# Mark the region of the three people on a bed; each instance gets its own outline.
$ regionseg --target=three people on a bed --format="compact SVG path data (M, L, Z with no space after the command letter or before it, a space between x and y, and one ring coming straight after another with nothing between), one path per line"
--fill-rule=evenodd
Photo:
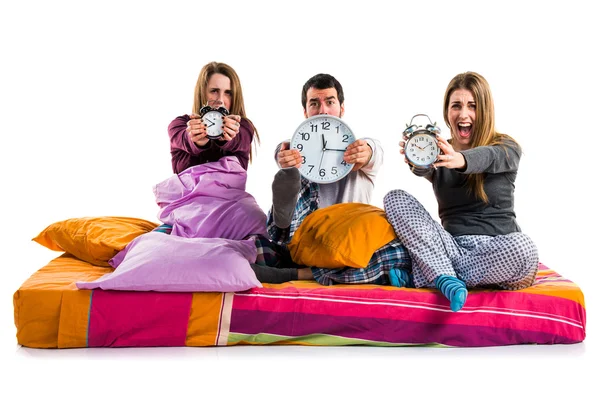
M444 119L451 132L450 141L436 135L442 152L432 167L426 170L413 169L414 173L431 181L439 206L440 224L435 221L415 198L400 189L387 194L384 201L386 215L398 238L379 250L366 268L326 269L294 265L285 249L304 218L317 209L340 203L370 203L376 176L383 162L383 149L377 140L370 138L360 139L349 145L344 155L344 160L355 164L352 172L340 181L322 185L302 179L298 171L301 161L299 151L289 148L289 142L280 142L275 151L275 159L279 167L272 184L273 204L268 214L267 226L271 240L260 238L256 240L260 256L253 268L259 280L264 283L279 283L299 279L314 279L323 284L344 283L364 283L387 284L402 287L436 287L448 298L452 311L458 311L464 306L469 288L485 286L514 290L530 286L534 281L538 264L537 248L530 238L520 231L514 213L514 187L521 151L517 142L509 136L495 131L493 101L488 83L480 74L468 72L452 78L444 97ZM210 63L202 69L196 88L193 115L178 116L169 126L173 171L178 173L191 166L217 160L226 155L235 155L246 169L251 155L251 143L257 131L245 115L241 87L236 72L224 63ZM344 96L341 84L332 75L318 74L308 80L301 91L305 118L322 113L342 117L344 113ZM206 128L197 115L201 107L207 104L226 107L232 113L224 118L223 140L209 140L206 136ZM404 139L400 144L400 153L404 154Z

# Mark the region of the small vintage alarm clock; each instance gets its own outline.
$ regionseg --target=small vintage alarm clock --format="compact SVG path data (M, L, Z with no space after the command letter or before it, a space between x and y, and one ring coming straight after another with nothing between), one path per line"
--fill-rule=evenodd
M223 117L229 115L229 111L223 107L213 108L207 105L201 108L199 113L202 120L206 125L207 138L213 140L221 138L223 135Z
M299 170L302 176L311 181L319 183L331 183L341 179L351 172L354 164L347 163L342 159L347 146L355 141L355 137L351 129L338 117L322 114L310 117L303 121L295 131L290 142L290 149L297 149L302 157L302 163Z
M407 138L405 144L404 151L406 158L413 167L425 169L430 168L432 164L436 161L438 156L441 152L438 145L438 141L436 137L441 131L429 118L426 114L417 114L412 117L411 121L407 126L403 133ZM423 125L413 124L413 120L420 116L426 117L430 122L423 128Z

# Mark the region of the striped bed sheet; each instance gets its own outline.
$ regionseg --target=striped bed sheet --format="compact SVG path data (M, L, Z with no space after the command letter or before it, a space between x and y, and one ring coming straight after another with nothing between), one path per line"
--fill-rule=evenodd
M442 295L434 289L410 289L371 285L346 285L324 286L308 281L296 281L284 284L266 284L262 287L235 293L176 293L88 290L77 290L75 281L93 281L113 269L94 266L65 253L36 272L15 292L13 299L18 343L26 347L43 348L186 346L278 345L338 346L342 345L475 347L523 344L569 344L584 341L586 332L586 314L583 293L577 285L541 263L534 286L520 291L471 290L465 307L459 312L453 313Z

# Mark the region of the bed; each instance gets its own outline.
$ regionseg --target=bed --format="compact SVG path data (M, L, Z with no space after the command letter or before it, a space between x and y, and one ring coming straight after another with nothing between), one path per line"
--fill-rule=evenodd
M50 249L64 253L26 279L14 295L14 317L19 345L36 348L131 347L168 346L297 345L334 346L346 345L403 346L421 345L461 347L495 346L519 344L569 344L583 341L585 337L586 313L583 293L577 285L540 263L534 286L518 291L470 290L466 305L458 312L451 312L446 298L438 290L406 288L369 284L324 285L309 281L294 281L283 284L260 284L250 265L265 257L252 237L266 234L266 216L252 196L245 191L246 173L235 157L224 157L220 161L193 167L154 186L160 221L171 230L167 235L156 222L130 217L97 217L73 218L51 224L32 240ZM318 265L322 268L367 268L383 244L397 240L383 210L366 204L346 203L316 210L305 218L290 243L293 261L301 265ZM381 257L390 266L396 266L403 258Z
M517 291L471 290L465 307L458 313L451 312L444 297L435 290L399 288L373 285L342 285L324 286L308 281L296 281L284 284L265 284L261 287L238 292L208 292L186 293L77 289L75 281L92 281L112 272L112 268L96 266L65 253L34 273L14 294L14 314L18 344L33 348L271 345L340 346L344 345L473 347L524 344L571 344L585 340L586 314L583 293L577 285L541 263L533 287Z

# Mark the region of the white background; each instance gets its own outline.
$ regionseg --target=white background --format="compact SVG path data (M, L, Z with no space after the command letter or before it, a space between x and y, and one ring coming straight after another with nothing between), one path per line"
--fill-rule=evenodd
M598 324L598 228L596 163L599 99L598 15L589 1L543 2L416 1L392 6L383 1L226 2L28 1L0 3L0 188L2 276L0 280L0 362L4 370L0 392L68 398L209 396L277 398L369 398L373 396L436 395L446 398L480 396L490 398L591 398L597 387L591 368L599 365ZM434 216L438 214L430 184L411 175L397 152L401 132L414 113L427 112L449 135L442 116L443 93L452 76L468 70L479 72L489 81L496 104L497 129L515 137L524 147L515 195L518 223L538 244L541 261L580 286L586 295L588 337L583 344L564 346L519 346L484 349L251 347L224 348L32 350L17 347L11 297L25 279L57 255L30 240L50 223L72 217L122 215L157 221L152 186L171 175L167 126L174 117L191 111L194 86L201 66L214 59L234 66L242 81L247 114L257 127L263 142L250 169L247 189L265 210L270 206L270 184L276 169L272 156L275 143L288 138L302 120L301 87L314 73L327 72L338 78L346 91L346 121L357 135L380 139L385 149L385 163L376 183L374 204L381 206L386 191L400 187L418 196Z

